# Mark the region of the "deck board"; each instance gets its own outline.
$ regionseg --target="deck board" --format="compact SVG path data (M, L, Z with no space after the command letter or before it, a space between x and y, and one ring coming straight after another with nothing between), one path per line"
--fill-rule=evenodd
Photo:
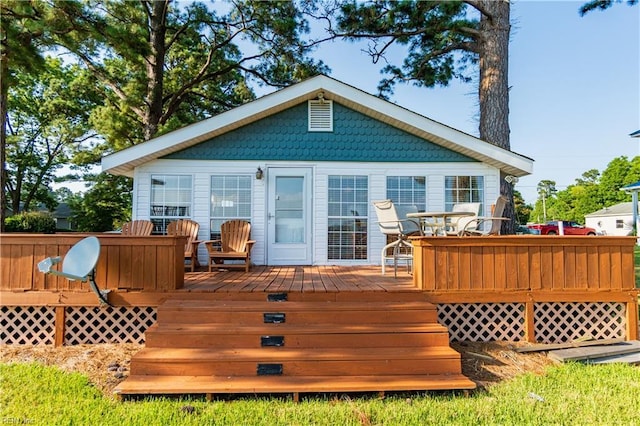
M279 393L302 392L347 392L429 390L472 389L476 386L472 381L462 375L452 375L445 376L422 375L402 376L386 376L382 381L379 376L324 377L284 377L280 376L240 377L188 376L177 377L173 376L132 376L126 381L121 383L116 390L116 394L137 394L160 393L170 394L193 393Z
M249 272L230 270L186 273L183 291L192 292L236 292L240 293L275 292L331 293L346 292L393 292L418 291L413 282L413 277L405 271L398 269L398 275L395 279L392 273L382 276L379 267L371 266L356 267L350 266L253 266Z

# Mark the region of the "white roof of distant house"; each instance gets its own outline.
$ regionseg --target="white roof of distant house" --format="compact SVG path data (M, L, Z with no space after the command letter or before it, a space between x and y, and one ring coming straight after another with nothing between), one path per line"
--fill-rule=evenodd
M585 215L585 217L592 217L615 216L619 216L632 215L632 202L625 202L604 208L589 214Z

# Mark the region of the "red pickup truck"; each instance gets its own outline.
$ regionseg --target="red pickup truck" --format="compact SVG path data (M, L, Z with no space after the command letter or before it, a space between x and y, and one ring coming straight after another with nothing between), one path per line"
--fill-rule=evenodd
M562 221L564 235L587 235L589 236L596 235L595 229L581 225L575 222L569 221ZM537 224L527 225L527 227L535 231L541 235L559 235L559 231L558 220L544 224Z

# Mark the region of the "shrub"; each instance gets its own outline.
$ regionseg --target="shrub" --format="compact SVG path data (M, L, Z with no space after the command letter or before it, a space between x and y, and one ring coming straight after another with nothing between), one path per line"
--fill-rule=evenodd
M8 232L19 232L42 233L54 233L56 229L56 222L51 213L47 212L24 212L9 217L5 219L5 230Z

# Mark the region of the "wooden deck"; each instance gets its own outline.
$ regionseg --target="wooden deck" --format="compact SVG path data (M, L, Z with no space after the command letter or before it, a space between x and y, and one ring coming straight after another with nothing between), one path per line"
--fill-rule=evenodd
M516 236L448 238L426 237L414 239L414 274L410 275L404 268L399 268L397 279L391 273L383 277L379 266L253 266L251 271L185 272L183 255L184 239L164 236L130 237L112 234L99 234L102 251L97 266L96 281L101 289L109 290L109 301L117 312L139 308L154 309L171 299L215 301L233 300L236 294L244 300L262 301L270 293L288 293L290 301L308 301L411 300L414 296L438 305L456 340L479 339L543 341L572 339L566 332L574 329L574 312L583 312L580 324L594 324L588 332L634 340L638 338L638 292L634 278L634 257L635 237L586 237ZM41 273L36 266L38 262L49 256L64 256L71 246L87 234L1 234L0 239L0 298L4 306L16 312L27 308L42 315L55 311L56 344L64 344L65 319L88 307L98 307L99 303L87 284ZM458 318L473 318L474 333L454 329ZM485 325L493 330L504 330L493 322L495 317L518 327L486 334ZM487 315L480 321L466 309L478 309Z
M200 292L277 293L281 292L324 293L351 292L393 292L418 291L413 282L413 277L403 268L399 268L397 279L393 274L382 276L380 267L370 266L355 267L351 266L253 266L249 272L239 271L197 272L185 274L184 287L179 292Z

